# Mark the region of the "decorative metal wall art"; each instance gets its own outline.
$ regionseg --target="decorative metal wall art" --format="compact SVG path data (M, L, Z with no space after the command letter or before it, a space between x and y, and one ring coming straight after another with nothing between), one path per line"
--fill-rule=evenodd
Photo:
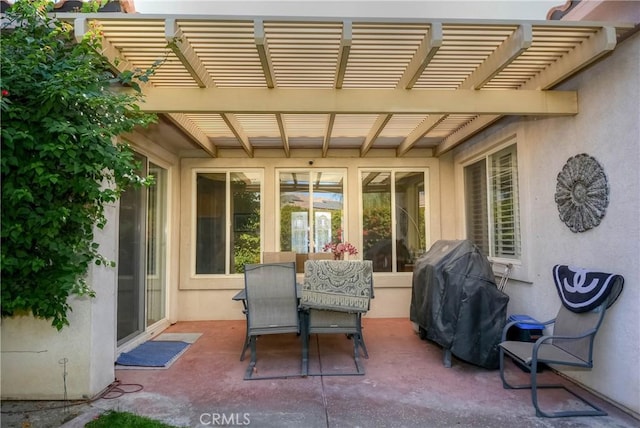
M558 209L560 218L569 228L573 232L583 232L599 225L605 213L609 200L609 188L607 178L602 167L595 158L583 153L569 158L557 177L555 199Z

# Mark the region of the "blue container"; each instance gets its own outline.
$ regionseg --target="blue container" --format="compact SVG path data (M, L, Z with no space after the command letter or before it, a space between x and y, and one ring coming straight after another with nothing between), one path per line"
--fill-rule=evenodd
M518 314L516 315L510 315L508 319L509 322L516 321L520 321L508 329L507 333L507 340L513 341L530 342L534 342L543 335L544 328L545 326L530 316ZM524 372L530 372L529 368L514 360L514 361ZM536 372L542 372L545 366L543 363L537 363Z
M510 315L508 319L509 322L515 321L519 321L507 331L507 340L531 342L534 342L543 335L544 325L528 315L514 314L516 315Z

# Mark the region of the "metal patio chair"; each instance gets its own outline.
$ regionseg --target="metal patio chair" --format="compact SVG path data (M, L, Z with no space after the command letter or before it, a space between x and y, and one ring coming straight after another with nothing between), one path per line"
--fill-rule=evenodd
M506 341L507 331L520 320L507 323L503 330L502 341L499 345L500 351L500 374L504 389L530 389L532 402L537 416L547 417L588 416L607 416L606 412L562 385L537 384L538 363L579 367L590 369L593 367L593 352L594 340L607 310L616 300L623 288L624 281L623 276L556 265L553 270L555 282L562 301L560 308L555 318L539 324L554 326L552 335L543 336L534 342ZM592 408L587 410L542 411L538 403L538 392L540 388L562 388ZM518 364L530 371L530 382L526 384L512 385L505 378L504 356L509 356Z
M262 255L263 259L263 263L273 263L292 262L296 262L296 252L263 252ZM242 290L234 296L232 300L242 301L243 305L243 312L246 316L247 312L246 297L246 290ZM247 334L244 342L240 358L240 361L243 361L247 350L249 347L249 335ZM248 328L247 331L248 334Z
M257 359L256 338L262 335L292 333L300 334L300 321L297 302L295 262L280 263L250 264L245 265L245 282L247 313L247 335L251 358L245 374L245 380L258 378L254 376Z
M362 314L369 310L370 300L373 296L372 261L347 261L321 260L305 261L305 276L301 299L301 307L305 312L303 327L304 352L303 357L303 371L308 375L331 375L327 373L308 373L308 351L309 335L314 334L346 334L353 342L353 355L356 368L356 373L336 373L332 375L363 375L364 371L359 359L361 349L363 357L368 358L368 353L364 340L362 330ZM334 301L347 301L343 307ZM349 300L353 296L358 300Z
M290 251L283 251L279 252L263 252L263 263L273 263L292 262L296 262L296 252Z

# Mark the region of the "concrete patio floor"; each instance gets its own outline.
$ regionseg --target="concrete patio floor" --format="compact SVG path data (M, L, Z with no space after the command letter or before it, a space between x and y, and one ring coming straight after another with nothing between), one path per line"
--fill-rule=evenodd
M95 415L107 409L128 411L158 419L177 426L202 427L206 426L303 427L615 427L639 427L640 422L617 408L585 392L547 369L541 375L543 380L566 383L575 391L601 405L610 414L605 417L582 417L550 419L536 417L528 390L503 390L498 370L488 370L471 365L454 358L451 369L443 367L443 351L435 344L420 340L407 319L370 319L364 318L364 335L370 358L362 360L366 371L364 376L315 376L243 381L249 357L240 363L239 358L245 332L245 323L240 321L180 322L168 328L167 333L203 333L172 366L166 369L128 369L115 371L119 387L107 395L115 398L100 398L85 409L83 415L63 425L68 428L82 426ZM300 339L294 335L275 335L259 337L257 376L299 373L300 368ZM354 370L351 341L343 335L312 336L310 355L310 371L327 373ZM569 393L544 390L540 399L542 407L581 406ZM528 376L510 362L510 374L525 380Z

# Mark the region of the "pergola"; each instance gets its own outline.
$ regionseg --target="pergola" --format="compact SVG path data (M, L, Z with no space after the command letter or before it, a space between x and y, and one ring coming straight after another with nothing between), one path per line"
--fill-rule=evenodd
M385 156L400 157L410 155L412 149L428 149L435 157L447 152L503 116L557 116L578 114L578 92L553 89L561 82L613 50L632 24L546 21L516 21L333 18L181 16L125 14L61 14L57 17L71 22L79 39L95 24L103 31L103 53L117 71L146 69L159 59L164 61L143 89L146 102L140 106L144 110L161 114L183 131L195 145L213 157L222 157L221 149L240 149L248 157L258 157L260 149L278 149L289 158L293 149L319 149L325 158L332 149L350 149L362 157L384 148Z

